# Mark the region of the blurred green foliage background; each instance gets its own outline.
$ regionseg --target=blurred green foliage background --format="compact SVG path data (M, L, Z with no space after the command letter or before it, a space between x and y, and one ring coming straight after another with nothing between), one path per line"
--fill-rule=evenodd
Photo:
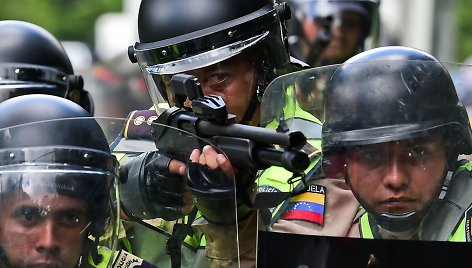
M100 14L111 12L121 12L123 4L121 0L0 0L0 19L3 20L11 19L28 21L39 25L46 29L61 40L78 40L83 41L93 47L94 29L95 20Z
M472 0L458 0L456 8L457 8L457 21L458 25L457 34L458 34L457 51L456 59L461 62L465 60L467 57L472 55Z
M91 47L93 47L94 27L95 19L101 14L111 12L121 12L123 4L121 0L13 0L0 0L0 19L14 19L25 20L40 25L48 30L61 40L78 40L86 42ZM456 0L457 36L456 60L460 62L464 61L468 56L472 55L472 0Z

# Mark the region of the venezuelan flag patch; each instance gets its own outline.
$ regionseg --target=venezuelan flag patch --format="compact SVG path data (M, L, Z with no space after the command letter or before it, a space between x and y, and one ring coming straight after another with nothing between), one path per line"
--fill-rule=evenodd
M286 210L281 214L281 219L290 220L299 220L311 222L318 224L322 226L324 222L325 209L326 191L326 187L319 185L313 184L308 186L308 190L298 195L291 198L288 205Z

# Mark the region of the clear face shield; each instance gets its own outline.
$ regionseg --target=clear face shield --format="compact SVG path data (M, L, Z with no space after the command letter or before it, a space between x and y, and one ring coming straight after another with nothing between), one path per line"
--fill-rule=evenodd
M118 236L119 197L114 189L118 184L118 169L116 160L110 153L76 146L33 146L14 148L9 142L17 137L24 137L25 132L39 134L44 127L59 130L74 124L96 124L93 118L45 121L27 124L0 130L4 148L0 150L0 203L3 209L0 213L0 267L29 267L33 266L56 267L75 267L86 264L92 259L96 263L108 263L110 256L101 256L104 252L98 252L100 246L106 247L106 252L112 254L116 248ZM89 143L103 142L99 136L97 141L90 139Z
M273 216L279 219L273 226L275 232L259 232L259 263L263 267L305 265L311 267L324 267L365 266L369 264L390 265L392 259L398 260L398 265L405 267L415 267L419 264L429 264L441 262L444 258L466 260L471 248L468 243L449 243L444 241L469 241L470 233L464 225L452 231L458 237L464 233L463 240L451 240L451 232L444 236L444 217L436 218L443 210L441 202L459 202L454 192L464 187L456 183L447 168L451 166L448 152L470 148L470 129L464 107L458 102L456 92L467 90L463 75L472 71L471 66L454 63L441 63L451 75L455 90L443 79L435 61L422 61L393 60L365 62L318 67L282 76L274 80L266 89L261 107L262 124L276 128L279 124L285 124L291 131L300 130L309 138L311 128L304 128L293 119L320 117L324 119L324 111L329 111L330 124L323 125L323 153L332 152L323 161L323 177L309 177L313 172L306 170L307 181L312 180L306 192L288 198L279 206L272 208ZM360 216L355 223L359 203L369 212L377 213L399 230L419 216L423 230L419 233L388 231L390 239L382 239L387 231L376 225L372 217ZM385 165L397 171L396 182L403 181L402 189L395 194L382 196L387 190L379 186L383 182L389 181L393 176L381 178L379 170L386 171ZM313 235L295 232L297 235L283 235L276 232L288 222L297 226L309 227ZM353 202L350 213L346 211L347 206L330 206L339 200L335 191L344 187L352 194L345 196ZM316 257L312 254L299 254L295 261L276 257L282 254L277 246L282 243L289 245L283 249L285 254L301 252L317 252ZM330 85L337 89L336 95L332 95L329 108L324 105L327 94L334 94ZM456 226L456 222L468 222L467 218L458 217L451 227ZM353 72L336 75L341 67ZM420 96L416 105L411 106L412 96ZM398 94L400 88L406 88L403 95ZM437 253L441 257L431 257L432 252ZM385 75L383 80L379 78L379 72ZM397 163L396 169L387 163ZM410 254L413 247L418 254ZM294 183L292 189L299 190ZM417 240L436 240L428 242Z
M304 61L312 66L316 66L342 63L347 59L361 51L376 47L378 43L380 21L378 13L378 1L366 0L296 0L291 2L292 10L292 19L288 21L288 25L289 43L292 55Z

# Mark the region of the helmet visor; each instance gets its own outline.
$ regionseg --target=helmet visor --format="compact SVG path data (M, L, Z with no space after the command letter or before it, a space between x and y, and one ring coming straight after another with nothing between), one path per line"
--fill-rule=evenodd
M243 17L183 35L151 43L135 43L134 48L134 53L144 77L153 102L157 107L162 101L168 100L164 85L171 79L163 77L181 73L186 73L218 64L235 57L254 47L261 48L259 56L275 70L286 68L289 61L283 38L284 31L281 26L280 20L273 6L268 5L256 11Z
M110 200L110 189L118 179L114 174L100 170L47 165L32 165L20 167L11 166L0 169L0 203L3 208L0 213L0 246L8 263L18 267L25 265L38 265L45 262L55 267L76 267L82 253L87 244L97 239L102 241L104 245L113 250L113 241L116 237L112 228L116 225L118 210L112 211ZM58 251L50 256L32 254L28 249L41 248Z
M0 68L0 102L17 96L31 94L47 94L62 97L66 97L68 88L68 75L51 68L41 66L18 64L3 64Z
M471 147L469 120L465 108L456 93L468 90L463 78L471 66L454 63L442 63L424 60L391 59L393 60L370 61L318 67L282 76L274 80L266 89L261 108L262 125L277 125L283 122L292 130L299 130L291 118L314 116L324 121L323 130L323 150L328 150L332 148L380 143L414 138L446 128L455 136L460 137L453 142L460 153L466 153Z
M67 86L68 75L59 71L55 69L42 66L29 65L17 64L3 64L0 68L0 77L2 81L10 81L8 80L17 81L22 81L39 82L55 84L60 85Z
M149 72L159 74L173 74L207 66L223 60L236 54L245 48L253 45L266 37L270 31L275 32L280 31L280 27L275 27L280 23L273 7L267 7L259 10L244 17L211 27L172 38L151 43L137 43L133 46L140 68L147 68L152 67Z
M248 39L239 41L220 48L208 51L197 55L182 59L161 64L157 64L152 66L145 67L148 73L157 75L183 73L187 71L201 68L215 64L238 54L245 49L256 44L266 37L269 32L265 32L259 35L255 36Z

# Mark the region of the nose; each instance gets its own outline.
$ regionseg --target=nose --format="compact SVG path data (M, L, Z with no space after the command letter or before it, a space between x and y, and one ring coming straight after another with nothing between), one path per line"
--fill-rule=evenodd
M401 160L401 156L393 150L389 155L388 159L385 165L383 177L383 184L388 188L394 191L399 191L405 189L409 184L410 179L408 174L407 168Z
M59 244L59 237L57 237L56 227L54 221L51 219L45 219L42 223L38 230L36 245L36 252L44 254L54 255L58 253L60 249Z

